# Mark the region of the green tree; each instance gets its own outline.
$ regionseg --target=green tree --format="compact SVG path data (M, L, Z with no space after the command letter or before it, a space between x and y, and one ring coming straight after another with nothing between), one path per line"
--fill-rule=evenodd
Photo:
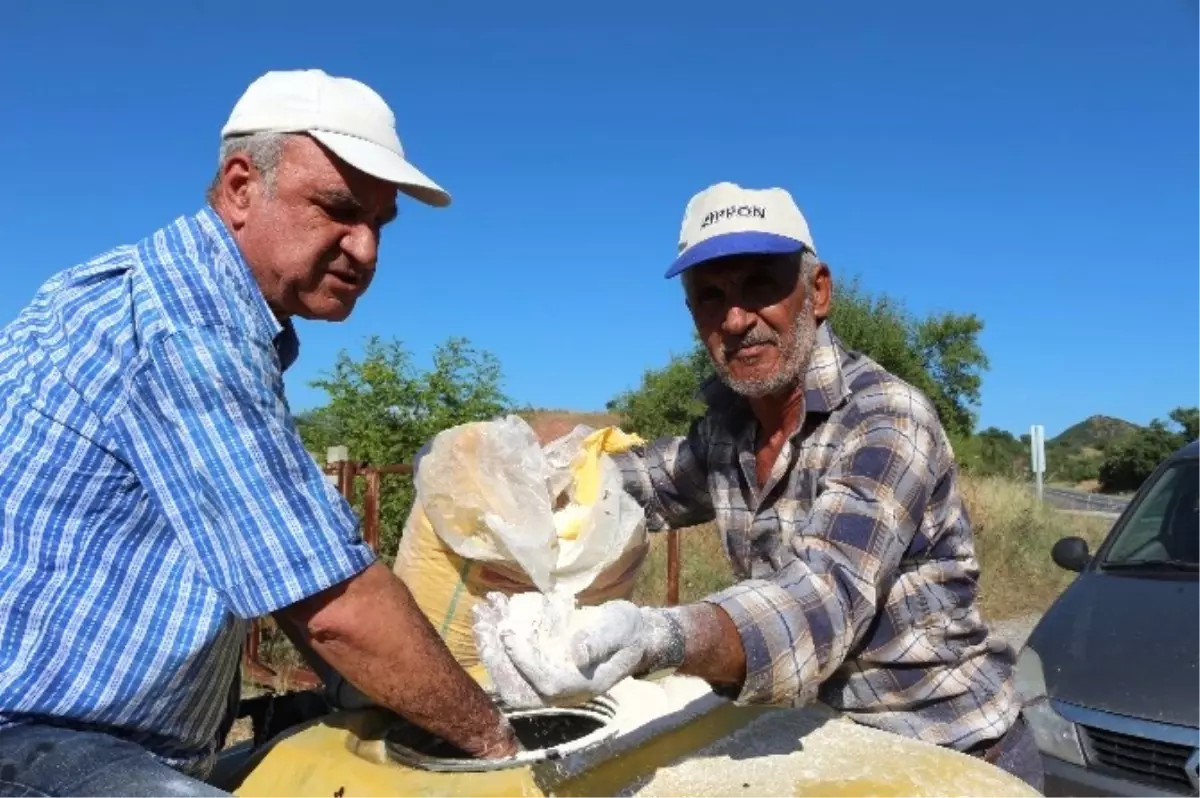
M366 340L362 356L356 360L343 350L338 356L331 372L310 383L330 397L326 406L298 415L298 428L307 448L321 461L330 445L346 445L352 459L381 465L410 462L417 450L440 431L463 423L494 418L511 411L513 406L502 390L502 374L498 361L490 354L476 350L464 339L452 338L435 348L432 369L419 370L400 343L371 337ZM380 518L380 552L391 561L413 498L411 481L401 476L384 479ZM361 513L361 494L355 505Z
M1172 430L1162 419L1154 419L1147 427L1122 437L1109 446L1099 472L1099 479L1102 491L1112 493L1136 491L1162 461L1187 442L1196 438L1198 408L1177 408L1169 414L1169 419L1181 427L1180 431Z
M869 293L862 288L859 279L855 278L844 285L835 285L834 296L829 318L832 328L848 348L866 354L886 369L931 397L936 393L936 385L916 345L915 325L900 303L889 295Z
M970 435L976 422L983 372L989 368L989 361L977 340L984 324L975 314L938 313L923 319L915 319L899 301L885 294L875 294L863 289L857 277L837 287L829 319L833 329L849 348L863 353L928 396L936 407L943 425L949 434L962 438Z
M974 435L949 434L958 466L962 472L980 476L999 476L1011 479L1026 479L1029 474L1029 445L1007 431L994 427L989 427Z
M306 448L317 460L323 460L329 448L339 444L346 439L339 417L324 406L296 413L296 424Z
M1046 451L1046 479L1050 482L1073 484L1098 480L1104 457L1090 454L1086 452L1073 452L1064 449L1054 450L1048 447Z
M1198 428L1200 428L1200 408L1195 407L1189 408L1178 407L1170 412L1169 418L1183 428L1183 434L1185 442L1196 440L1198 436Z
M976 408L980 402L982 374L991 365L977 339L983 329L983 321L973 314L942 313L920 321L915 327L915 346L925 370L929 375L935 387L931 394L944 426L957 434L969 434L974 428L977 418Z
M698 393L700 385L713 373L711 361L702 344L697 340L695 347L688 355L672 357L665 367L644 371L639 389L625 392L607 403L606 409L621 416L623 425L650 440L663 436L685 434L692 421L704 414L705 406Z
M1029 452L1010 432L990 427L977 434L980 442L982 466L980 470L983 475L1003 476L1016 479L1023 478L1029 472Z

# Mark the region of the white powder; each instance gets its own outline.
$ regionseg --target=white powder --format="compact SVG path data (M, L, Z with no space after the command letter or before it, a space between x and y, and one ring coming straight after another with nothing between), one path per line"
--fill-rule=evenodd
M598 618L600 611L596 607L578 607L573 596L566 593L545 594L535 591L512 595L508 600L508 613L501 623L500 634L514 636L524 641L550 667L572 673L575 669L571 643L573 636Z
M999 796L1036 795L1024 783L973 757L855 724L822 707L814 706L801 709L778 709L770 711L730 735L688 756L684 761L664 765L646 780L630 785L618 794L643 796L818 795L930 796L947 795Z
M508 614L501 627L508 632L531 638L552 659L569 658L569 643L572 636L596 618L599 611L597 607L579 607L571 595L563 593L544 594L536 591L528 591L511 596L508 601Z
M653 773L627 784L615 794L623 796L841 795L914 796L961 795L986 796L1036 796L1026 785L978 759L852 723L820 704L799 709L773 708L709 745L686 753L680 760L657 763ZM604 761L617 762L655 737L689 725L706 723L704 715L725 704L702 679L673 675L657 682L626 679L608 694L617 703L614 738L600 747L570 755L552 766L559 779L569 779Z

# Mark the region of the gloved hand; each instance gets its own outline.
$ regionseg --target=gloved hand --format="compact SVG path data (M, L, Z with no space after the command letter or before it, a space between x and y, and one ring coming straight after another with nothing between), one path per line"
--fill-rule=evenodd
M477 636L481 657L504 701L532 705L567 705L581 703L608 691L627 676L640 676L677 667L683 663L685 639L683 616L678 609L641 608L622 600L574 610L553 597L546 597L538 606L538 618L521 617L519 623L511 623L506 598L493 594L477 606ZM494 627L496 639L488 640L492 618L502 618Z
M680 608L659 609L639 607L628 601L616 599L582 613L571 639L572 658L575 665L588 680L597 694L606 692L623 679L630 676L645 676L678 668L685 659L685 616Z
M500 629L508 615L508 596L493 591L471 609L474 617L473 630L477 650L499 698L504 704L513 709L528 709L546 706L544 701L512 663L501 639Z

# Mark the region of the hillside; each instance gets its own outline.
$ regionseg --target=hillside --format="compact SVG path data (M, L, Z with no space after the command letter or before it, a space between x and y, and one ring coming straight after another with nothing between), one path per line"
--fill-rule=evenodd
M1046 442L1047 447L1062 451L1067 450L1078 452L1088 449L1101 451L1112 441L1130 432L1138 430L1140 426L1124 420L1102 415L1095 415L1070 427Z

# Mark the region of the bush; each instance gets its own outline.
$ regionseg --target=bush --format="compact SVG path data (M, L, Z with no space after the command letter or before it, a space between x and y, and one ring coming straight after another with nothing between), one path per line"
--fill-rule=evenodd
M1155 419L1146 427L1121 438L1109 446L1098 474L1101 490L1107 493L1135 492L1159 464L1188 441L1196 439L1198 408L1177 408L1170 413L1169 418L1182 429L1174 432L1161 420Z
M994 427L990 427L977 434L966 436L950 434L952 447L961 472L975 476L998 476L1018 480L1028 478L1030 471L1030 457L1028 444L1017 439L1010 433Z
M1095 480L1099 478L1103 457L1085 452L1081 453L1065 453L1057 454L1047 451L1047 468L1046 479L1051 482L1074 484Z

